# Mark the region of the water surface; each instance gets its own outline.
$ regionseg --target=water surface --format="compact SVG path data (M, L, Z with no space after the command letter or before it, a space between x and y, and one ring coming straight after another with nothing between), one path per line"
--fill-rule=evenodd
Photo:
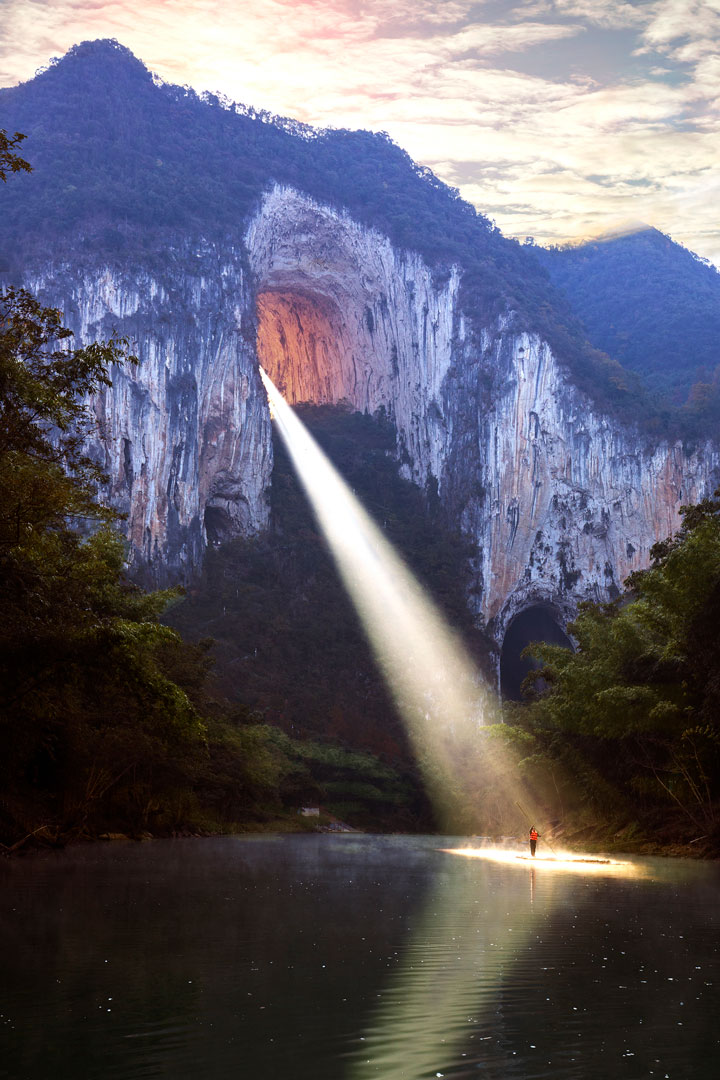
M458 857L438 849L463 846L446 838L309 835L95 845L41 857L8 861L0 865L0 1077L16 1080L133 1080L141 1078L289 1080L420 1080L427 1077L548 1078L670 1077L685 1080L720 1076L719 970L720 964L720 865L682 860L634 859L615 875L580 867L563 873L549 864Z

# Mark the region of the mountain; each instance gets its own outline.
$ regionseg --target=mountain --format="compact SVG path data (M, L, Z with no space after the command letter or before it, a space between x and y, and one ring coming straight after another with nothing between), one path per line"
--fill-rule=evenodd
M28 285L45 303L60 307L81 342L117 331L130 339L142 362L97 399L98 432L92 448L111 478L105 495L125 513L134 570L157 581L196 578L207 548L267 533L273 462L270 416L257 368L260 360L291 402L347 406L360 413L383 414L394 427L394 452L403 472L473 544L467 592L474 617L495 643L495 662L500 665L507 628L519 613L536 607L563 626L582 600L616 597L628 573L647 564L651 545L677 527L679 505L696 501L715 486L720 472L719 447L706 436L686 445L634 376L592 346L533 251L510 240L383 135L343 131L319 132L155 80L125 48L107 41L82 44L33 80L0 93L3 127L29 135L22 149L36 170L0 191L0 248L8 279Z
M554 284L564 292L575 314L581 319L591 342L625 367L641 375L648 385L672 398L677 405L685 403L694 383L717 384L720 355L720 272L654 228L645 228L633 233L601 239L580 245L537 251Z
M134 256L160 258L181 232L186 242L242 240L244 225L273 183L291 187L328 206L349 212L355 220L380 231L397 247L415 250L436 275L446 276L451 264L463 265L463 307L485 320L510 309L552 343L562 361L573 369L575 378L605 403L634 416L640 387L623 381L611 363L588 348L581 328L531 252L503 236L488 220L383 134L335 129L321 130L157 80L130 51L113 39L80 43L27 83L0 91L3 126L29 136L23 150L31 157L34 171L3 190L0 223L0 269L12 272L42 258L49 246L78 262L102 256L121 265Z

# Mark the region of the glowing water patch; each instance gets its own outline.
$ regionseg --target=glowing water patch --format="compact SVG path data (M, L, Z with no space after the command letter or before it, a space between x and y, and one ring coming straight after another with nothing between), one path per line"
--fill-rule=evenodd
M432 798L447 822L454 817L453 810L468 800L468 784L463 782L463 772L477 751L479 727L496 721L492 699L481 685L479 676L461 644L286 402L265 372L261 371L273 414L294 465L327 540L342 579L356 607L377 660L406 725Z
M483 859L515 866L523 869L539 867L543 870L565 872L610 874L619 876L638 877L643 875L644 870L636 864L583 853L560 852L556 855L531 856L516 851L500 848L470 848L438 849L446 853L476 859Z

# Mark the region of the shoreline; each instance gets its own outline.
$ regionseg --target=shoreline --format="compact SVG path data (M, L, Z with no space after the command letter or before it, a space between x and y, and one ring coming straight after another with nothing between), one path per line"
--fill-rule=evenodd
M336 820L319 822L298 816L289 818L283 817L263 822L238 822L226 830L209 831L188 829L156 834L145 831L136 834L117 831L77 835L48 835L50 828L44 825L11 845L0 844L0 855L9 859L36 856L86 844L102 844L145 843L157 840L184 839L210 839L238 836L261 835L332 835L403 836L424 835L442 837L448 835L440 833L418 833L400 830L383 830L359 829ZM671 858L688 858L700 861L714 861L720 859L720 852L710 836L699 838L694 842L671 839L663 842L640 836L624 836L622 832L610 835L595 829L587 836L589 829L581 829L582 837L576 833L548 838L544 844L538 844L538 852L554 843L571 853L614 856L653 856ZM507 843L511 838L506 835L501 838L482 837L483 843ZM524 845L525 836L513 838ZM480 837L467 836L469 843Z

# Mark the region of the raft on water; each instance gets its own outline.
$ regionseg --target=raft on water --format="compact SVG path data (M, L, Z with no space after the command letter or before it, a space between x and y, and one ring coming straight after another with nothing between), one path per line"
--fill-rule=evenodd
M555 856L533 856L525 854L517 854L515 857L520 860L524 860L532 862L554 862L589 863L610 864L611 860L608 858L595 858L585 857L559 858Z

